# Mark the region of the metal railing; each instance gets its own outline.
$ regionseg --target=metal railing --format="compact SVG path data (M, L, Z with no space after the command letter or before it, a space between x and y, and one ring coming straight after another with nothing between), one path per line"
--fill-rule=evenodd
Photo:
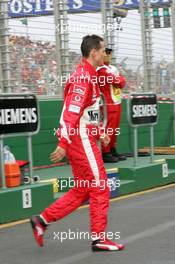
M0 3L0 75L1 79L0 84L1 92L11 92L11 77L10 60L9 41L9 33L8 14L8 0L2 0Z

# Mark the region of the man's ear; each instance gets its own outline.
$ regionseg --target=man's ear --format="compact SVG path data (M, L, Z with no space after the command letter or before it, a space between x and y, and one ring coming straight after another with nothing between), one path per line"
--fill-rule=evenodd
M94 49L92 49L90 53L90 54L94 59L96 52L96 50Z

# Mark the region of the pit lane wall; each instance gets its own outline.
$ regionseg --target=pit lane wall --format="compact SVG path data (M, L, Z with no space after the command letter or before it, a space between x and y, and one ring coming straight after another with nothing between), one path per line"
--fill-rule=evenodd
M63 194L59 192L55 194L53 192L53 187L51 183L47 182L47 183L28 185L22 185L16 188L3 190L0 190L0 207L1 209L0 224L27 218L42 211L46 207L53 202L54 199ZM133 169L132 166L120 167L117 174L121 181L121 185L116 194L115 192L113 197L140 191L175 182L175 167L174 157L171 157L161 163L149 165L144 162L144 165ZM49 157L50 153L55 147L57 140L54 134L54 128L58 127L59 120L61 113L62 105L62 101L54 100L40 100L39 104L40 108L41 122L41 128L39 134L33 137L33 148L34 166L50 164ZM170 102L165 103L159 102L159 119L158 124L155 129L155 146L168 146L174 144L173 139L173 104ZM129 128L126 116L126 100L123 100L123 110L121 124L121 134L118 139L118 150L121 152L132 152L133 133L131 128ZM25 138L12 138L5 141L5 143L9 145L12 151L15 155L17 159L27 159L26 144L27 143ZM147 128L139 128L139 147L149 146L149 132ZM166 162L168 163L168 174L164 178L163 171L163 167Z
M54 134L58 126L61 113L62 105L62 100L53 99L51 100L39 100L41 123L41 127L40 131L37 135L33 137L33 154L34 166L49 165L50 163L49 157L51 152L53 151L57 143L57 140ZM172 102L167 100L168 101L159 101L159 118L158 123L155 129L155 146L167 146L174 145L173 138L173 106ZM123 110L122 114L120 131L120 135L118 138L118 152L132 152L133 146L133 131L129 126L127 121L126 106L126 99L124 99L122 103ZM26 146L27 142L25 138L21 137L20 140L17 138L12 138L5 140L5 144L9 145L12 151L15 155L16 159L27 159ZM139 128L139 148L149 146L149 128Z

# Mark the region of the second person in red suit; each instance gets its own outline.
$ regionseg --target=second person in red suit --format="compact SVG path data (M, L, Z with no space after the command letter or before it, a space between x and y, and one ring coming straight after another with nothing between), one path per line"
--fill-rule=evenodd
M97 70L99 77L99 83L101 91L103 94L105 99L107 114L107 119L106 132L110 138L110 143L106 146L102 145L103 160L108 163L117 162L120 160L125 160L126 158L124 155L120 154L116 151L116 142L117 136L120 132L120 123L122 107L121 101L122 95L121 89L124 88L126 82L124 78L118 71L116 67L112 65L110 65L110 61L112 56L112 49L106 47L105 51L106 53L104 57L104 65L98 68Z

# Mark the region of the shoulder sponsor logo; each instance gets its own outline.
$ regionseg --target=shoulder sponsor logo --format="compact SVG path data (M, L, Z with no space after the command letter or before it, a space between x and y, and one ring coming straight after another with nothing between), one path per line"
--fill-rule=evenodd
M79 94L84 95L86 91L86 88L84 87L74 86L73 91L75 93Z

